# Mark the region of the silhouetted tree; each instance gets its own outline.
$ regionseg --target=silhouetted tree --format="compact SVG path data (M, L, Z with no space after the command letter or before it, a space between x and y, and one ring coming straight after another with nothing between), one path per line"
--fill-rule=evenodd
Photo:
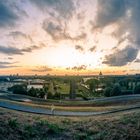
M32 87L31 87L28 92L28 95L33 97L37 97L38 90Z
M56 92L54 96L52 96L56 99L61 99L61 93L60 92Z
M13 92L15 94L27 94L27 86L23 84L21 85L15 85L9 88L8 89L8 90Z
M112 88L108 87L106 88L105 88L104 92L104 96L108 97L112 96L111 95Z
M44 84L43 87L44 93L45 91L45 97L44 95L45 99L47 99L48 93L49 88L48 85Z
M50 92L47 93L47 98L49 99L53 99L53 94Z
M88 79L86 83L89 85L89 88L91 92L96 92L96 88L98 88L99 84L99 80L97 79L89 79L89 81Z
M110 96L116 96L121 95L122 91L121 93L121 88L119 84L117 82L113 87L113 89L111 91Z
M140 94L140 84L138 85L134 88L134 94Z
M39 99L40 98L44 98L45 94L45 92L42 88L40 90L39 88L38 94Z
M70 83L70 90L69 95L70 93L70 99L75 99L76 97L76 84L74 80L71 80Z
M45 92L43 88L39 89L31 87L33 88L29 89L28 94L28 95L33 97L44 98L45 94Z

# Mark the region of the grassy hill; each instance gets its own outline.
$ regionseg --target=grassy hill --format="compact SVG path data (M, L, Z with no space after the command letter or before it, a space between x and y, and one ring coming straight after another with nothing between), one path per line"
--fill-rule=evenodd
M41 115L26 113L16 111L12 111L7 109L0 108L0 140L21 140L19 139L26 140L66 140L64 139L71 140L139 140L140 138L140 110L127 111L127 112L111 114L111 115L96 116L92 117L64 117Z

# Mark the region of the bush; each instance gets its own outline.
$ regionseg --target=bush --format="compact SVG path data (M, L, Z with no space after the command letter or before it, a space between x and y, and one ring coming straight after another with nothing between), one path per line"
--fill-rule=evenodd
M120 85L117 83L113 86L113 89L111 91L110 96L117 96L122 94Z
M36 136L37 134L38 136L38 130L37 132L36 128L31 125L25 125L24 128L24 133L23 131L24 139L26 139L35 138Z
M108 97L112 96L111 95L112 88L108 87L106 88L105 88L104 92L104 96Z
M48 133L51 134L57 134L61 132L63 130L59 125L50 123L49 122L45 120L41 120L39 123L42 127L46 125L48 128Z
M8 125L13 128L17 128L19 126L19 122L18 124L17 119L11 119L8 121Z
M9 88L8 89L8 90L13 92L15 94L27 94L27 86L25 85L15 85Z
M137 85L134 89L134 94L140 94L140 85Z
M120 85L117 83L112 87L114 88L109 87L105 88L104 92L104 96L108 97L121 95L122 93Z
M53 97L55 98L53 99L61 99L61 93L60 92L56 92Z
M29 88L28 95L34 97L44 98L45 94L45 91L42 89L38 89L32 87L30 90Z
M47 98L49 99L53 99L53 94L50 92L47 93Z
M32 87L32 88L29 89L28 94L28 95L33 97L37 97L37 90L36 89Z
M124 90L123 92L122 90L122 95L129 95L133 94L133 91L131 90Z
M44 98L45 94L45 91L43 89L39 89L38 94L39 99L40 98Z

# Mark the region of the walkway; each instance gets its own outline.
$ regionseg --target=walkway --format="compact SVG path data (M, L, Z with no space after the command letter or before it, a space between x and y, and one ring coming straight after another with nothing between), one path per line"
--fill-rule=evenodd
M0 101L0 107L6 108L19 111L33 113L40 114L49 115L64 116L86 116L101 115L113 113L120 112L122 112L134 109L140 109L140 105L134 106L129 107L125 109L120 109L111 111L95 112L80 112L64 111L56 111L54 110L52 114L51 110L44 108L38 107L38 108L31 106L20 104L17 105L16 103L12 102L4 101Z

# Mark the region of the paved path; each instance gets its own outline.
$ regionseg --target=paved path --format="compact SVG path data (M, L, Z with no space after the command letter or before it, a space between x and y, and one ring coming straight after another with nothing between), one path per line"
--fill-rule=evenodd
M27 105L24 105L20 103L21 101L24 102L32 101L36 99L37 98L33 98L31 99L27 97L29 96L23 96L12 94L4 93L0 93L0 107L6 108L10 109L15 110L26 112L34 113L39 114L53 115L64 116L85 116L100 115L112 113L125 111L135 109L140 109L140 105L132 106L128 106L128 108L124 109L116 109L112 111L93 112L80 112L64 111L60 111L54 110L53 112L49 109L48 109L41 107L35 107ZM95 99L88 102L93 102L108 101L113 102L117 100L118 101L125 101L134 100L134 101L138 99L140 100L140 95L128 95L124 96L121 96L105 98ZM10 100L14 100L18 102L18 104L14 103L15 102L10 102ZM7 100L1 100L6 98L5 97L10 97L5 99L9 99Z
M100 115L107 114L111 113L122 112L134 109L140 109L140 105L134 106L129 107L125 109L118 109L118 110L116 109L112 111L108 111L96 112L80 112L64 111L55 111L54 109L53 113L51 110L44 108L38 107L34 107L26 105L20 104L17 105L16 103L5 101L0 101L0 107L6 108L19 111L33 113L39 114L50 115L65 116L89 116Z
M139 100L140 102L140 94L136 94L134 95L128 95L118 96L110 97L96 98L92 100L84 101L77 101L77 106L80 103L80 105L82 105L81 103L90 103L88 104L99 102L97 103L102 102L110 102L114 103L112 102L128 101ZM36 101L48 103L52 104L52 102L46 102L46 100L38 98L28 96L24 95L17 94L7 93L0 93L0 99L7 99L17 101L28 102L32 101ZM58 102L56 101L55 100L54 104L58 104L56 103L60 104L58 100ZM62 100L63 104L62 105L64 104L65 106L65 102L68 102L66 101L63 102Z

